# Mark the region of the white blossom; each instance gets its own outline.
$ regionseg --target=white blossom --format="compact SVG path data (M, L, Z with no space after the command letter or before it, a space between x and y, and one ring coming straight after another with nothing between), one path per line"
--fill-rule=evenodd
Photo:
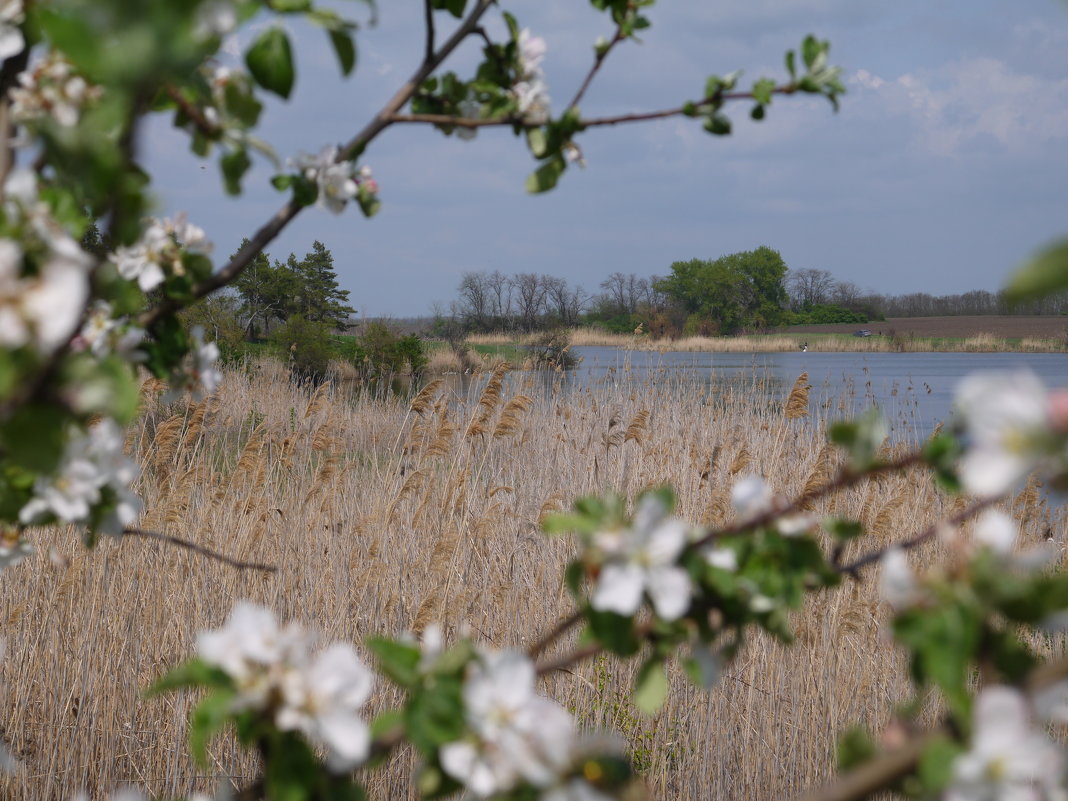
M237 16L236 9L232 0L207 0L198 7L193 34L199 38L209 38L215 36L223 36L233 31L237 24Z
M976 521L974 531L974 537L976 542L989 548L999 556L1007 556L1012 553L1018 534L1018 527L1014 519L1000 510L991 509L984 512Z
M36 122L50 118L63 127L72 127L78 124L84 105L102 96L102 89L89 83L81 76L75 73L72 64L60 54L52 52L31 68L20 73L17 78L18 84L9 91L12 117L18 123Z
M650 493L640 500L630 529L602 532L594 536L594 544L608 557L601 569L591 601L593 608L629 616L635 614L641 606L643 594L647 593L658 616L665 620L674 620L683 615L689 606L692 588L688 573L676 563L687 543L688 526L680 520L668 517L664 500Z
M1036 801L1065 798L1062 784L1065 768L1063 752L1041 731L1032 727L1027 700L1017 689L1003 686L992 686L983 690L975 702L974 727L971 750L957 758L953 765L953 780L945 796L946 801Z
M510 790L523 781L542 787L552 786L570 763L575 737L574 724L568 712L554 702L536 693L534 667L526 656L514 652L486 653L480 662L472 665L464 683L463 694L465 718L474 738L446 744L440 751L441 765L447 773L463 783L474 794L483 797Z
M114 317L111 304L102 300L96 300L91 307L85 323L72 344L76 350L87 349L97 356L102 356L113 353L132 359L135 350L144 338L143 330Z
M325 146L317 156L302 154L292 161L293 165L299 169L307 180L318 185L318 205L338 214L343 210L347 202L357 196L358 184L354 177L354 164L349 160L337 161L339 149L335 146Z
M918 589L916 579L910 567L904 550L899 547L892 547L885 552L880 561L880 571L879 582L880 596L896 610L901 610L915 603L918 597Z
M481 118L482 104L474 97L473 93L469 93L467 97L457 105L457 109L461 118L465 119L476 120ZM456 133L458 138L469 141L474 139L477 135L478 129L474 127L457 126Z
M273 613L264 607L243 601L236 604L226 625L220 630L201 632L198 637L198 653L204 661L220 668L231 677L238 692L233 711L251 709L271 714L276 725L282 730L297 730L328 750L328 765L335 771L349 770L366 759L370 745L370 730L356 711L367 701L373 687L373 674L361 662L350 644L338 642L313 655L314 638L295 622L280 626Z
M975 495L984 497L995 496L1006 492L1036 466L1041 457L1042 438L1049 426L1047 391L1039 378L1029 371L979 373L968 376L958 386L956 396L956 410L960 414L970 441L960 464L960 477L965 490Z
M5 60L15 55L23 50L25 46L25 41L19 25L23 21L24 15L23 0L0 0L0 60Z
M143 291L148 292L162 284L168 274L183 275L182 255L185 251L203 255L209 254L213 246L207 238L203 229L189 222L183 211L172 218L160 219L149 219L141 239L133 245L119 247L111 257L120 274L129 280L136 280Z
M283 730L299 730L313 741L323 743L328 748L328 763L334 771L340 772L352 769L368 757L371 739L368 727L356 711L369 699L373 685L373 675L361 661L350 644L337 642L322 651L303 670L288 672L282 690L284 701L276 716L277 725Z
M79 524L88 523L92 509L103 499L102 489L109 488L115 496L115 507L100 523L100 530L109 534L120 534L124 528L134 522L140 512L140 501L129 488L139 473L138 466L123 454L124 439L122 430L114 420L105 419L92 427L87 433L74 436L68 443L63 459L55 476L37 476L34 487L34 496L20 511L20 521L25 524L33 523L50 514L65 522Z
M26 540L21 537L15 529L9 529L0 533L0 570L17 564L33 553L33 549Z
M64 345L74 333L89 295L88 275L91 259L54 218L49 207L38 199L36 177L30 170L22 169L13 172L5 184L4 212L9 224L23 227L22 242L0 237L0 345L14 348L32 344L45 353ZM35 274L25 274L24 263L28 250L38 263Z
M516 100L519 114L528 120L537 122L548 117L550 101L548 89L541 66L547 47L545 40L540 37L533 36L528 29L523 29L518 36L518 76L512 87L512 92Z
M731 491L731 503L737 513L744 521L770 511L773 507L775 498L773 491L764 479L755 475L746 475L738 479Z
M737 553L732 549L724 547L711 547L706 549L703 553L709 565L726 571L733 572L737 569Z
M215 342L203 342L204 331L202 326L195 326L191 332L194 343L194 359L193 378L198 384L203 395L210 395L216 391L222 382L223 376L217 365L220 354L218 347Z

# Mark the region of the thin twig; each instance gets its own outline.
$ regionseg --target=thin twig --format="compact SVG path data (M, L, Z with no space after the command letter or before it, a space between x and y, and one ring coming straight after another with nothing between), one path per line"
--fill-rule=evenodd
M559 622L557 626L538 641L528 650L528 654L532 659L536 657L552 644L553 642L583 620L583 615L581 611L575 611L573 614Z
M899 548L903 550L911 550L918 547L933 538L947 525L959 525L976 514L1001 500L1000 496L985 498L975 502L959 512L943 520L936 522L923 531L906 540L892 543L884 547L869 553L845 565L836 568L841 574L856 578L860 569L867 566L880 561L886 552L894 548Z
M568 109L573 109L577 107L608 54L616 44L624 39L621 27L617 27L614 37L603 49L599 49L596 54L594 62L572 100L568 105Z
M468 128L489 127L518 126L522 128L537 128L544 124L509 115L486 119L468 119L449 115L425 113L417 114L405 114L395 113L390 118L390 123L405 124L429 124ZM635 122L649 121L687 114L689 106L680 106L675 108L646 112L631 113L612 116L580 119L579 124L580 129L599 127ZM751 92L718 93L715 97L723 101L755 99ZM793 85L785 85L772 90L772 94L790 95L797 91ZM695 104L698 108L712 102L714 98L708 97Z
M190 541L174 536L132 527L123 530L123 536L133 536L165 542L194 552L211 559L241 570L256 570L273 573L277 571L277 566L252 562L240 561Z
M432 0L425 0L425 10L426 40L424 61L429 62L433 59L435 43L435 33Z
M393 115L408 102L419 86L456 48L466 37L475 31L478 22L495 0L479 0L471 13L454 33L430 59L424 61L367 125L338 151L337 162L353 159L379 134L391 124ZM266 223L254 235L234 256L228 264L192 289L190 300L185 302L168 299L141 315L137 323L144 328L149 328L163 317L184 307L193 301L198 300L227 285L237 278L252 260L305 208L290 200Z
M799 512L807 504L843 489L848 488L874 476L888 472L895 472L923 461L922 451L913 451L900 458L876 465L863 472L857 472L849 468L844 469L829 483L803 493L784 506L779 506L743 521L711 531L693 543L689 548L698 548L711 543L720 538L764 527L785 516Z
M167 85L164 90L168 97L175 101L181 110L205 136L212 137L216 136L222 131L220 127L210 122L196 105L192 103L173 85Z

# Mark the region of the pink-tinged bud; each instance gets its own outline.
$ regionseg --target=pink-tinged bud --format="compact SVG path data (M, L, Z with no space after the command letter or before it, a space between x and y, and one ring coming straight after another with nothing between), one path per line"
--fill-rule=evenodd
M1047 398L1048 402L1048 411L1050 423L1054 430L1063 433L1068 433L1068 389L1059 389L1049 393Z
M379 188L376 180L372 178L362 182L362 186L366 188L369 193L376 194Z

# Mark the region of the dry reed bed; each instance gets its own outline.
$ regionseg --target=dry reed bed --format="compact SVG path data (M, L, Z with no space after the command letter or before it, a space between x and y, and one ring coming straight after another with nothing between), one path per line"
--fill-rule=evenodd
M618 381L566 395L535 390L536 376L496 373L459 398L434 381L410 403L291 387L278 367L263 364L251 373L231 373L218 396L196 406L162 406L155 383L144 385L145 411L127 443L144 467L140 488L148 509L142 526L185 537L236 557L277 564L278 574L242 573L183 551L146 541L104 541L93 553L82 550L73 531L42 531L38 555L1 575L0 630L8 645L1 678L0 725L24 763L19 773L0 780L5 799L65 798L82 786L96 794L130 781L164 797L213 788L217 774L248 777L255 766L224 737L212 748L213 769L201 772L185 754L189 695L142 701L142 688L193 650L197 630L220 625L239 597L266 603L284 618L301 618L330 639L417 630L439 619L450 637L465 623L479 640L499 648L525 646L570 610L560 576L571 545L540 534L539 518L582 494L614 488L629 494L667 481L679 490L681 516L710 526L729 520L729 487L742 472L761 473L786 495L825 482L838 462L802 409L803 378L791 402L758 403L760 382L712 393L696 383L654 386ZM782 798L829 775L836 731L859 719L881 725L906 687L880 627L883 616L869 581L819 595L796 620L798 646L791 649L758 637L709 694L679 685L661 714L642 719L626 700L634 668L597 660L551 679L548 690L590 724L623 732L657 799ZM879 543L913 532L961 503L938 494L921 472L885 477L821 503L816 509L865 520ZM1064 536L1064 518L1054 518L1034 484L1013 505L1031 537ZM371 798L409 799L410 762L404 757L395 769L368 779ZM373 702L379 708L396 699L384 687Z
M1013 341L985 333L958 339L934 338L910 335L855 337L847 335L793 334L712 337L696 336L673 339L654 339L645 334L615 334L578 327L570 332L572 347L604 346L622 349L667 352L724 352L737 353L798 351L806 343L810 352L1064 352L1068 346L1064 338L1045 339L1034 337ZM499 345L517 343L516 335L502 334L469 335L468 341L474 344ZM519 339L522 344L529 344L531 337Z

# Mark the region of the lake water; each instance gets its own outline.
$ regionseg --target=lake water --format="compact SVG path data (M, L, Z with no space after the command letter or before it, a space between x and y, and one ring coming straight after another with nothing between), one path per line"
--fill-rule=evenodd
M800 373L807 372L811 386L810 403L813 414L830 419L858 414L873 406L881 408L897 434L912 438L925 437L939 421L949 420L955 388L961 377L980 370L1032 370L1050 387L1068 385L1068 354L986 353L719 353L627 351L604 347L573 348L573 353L583 361L565 376L563 385L586 386L596 383L637 380L722 382L743 380L756 373L765 375L784 398Z

